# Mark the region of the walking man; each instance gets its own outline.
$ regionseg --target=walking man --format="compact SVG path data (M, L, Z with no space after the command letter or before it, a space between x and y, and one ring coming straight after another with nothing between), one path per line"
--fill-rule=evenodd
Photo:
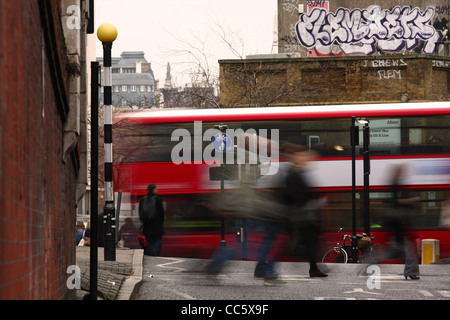
M157 186L154 184L149 184L147 188L148 192L140 202L139 207L139 215L143 228L143 233L147 240L147 245L144 249L144 254L151 256L159 256L161 251L162 243L162 239L164 232L164 227L165 213L161 198L157 194Z

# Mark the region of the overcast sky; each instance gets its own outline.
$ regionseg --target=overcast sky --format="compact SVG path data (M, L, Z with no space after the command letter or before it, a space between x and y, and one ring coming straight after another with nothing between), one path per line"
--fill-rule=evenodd
M96 0L95 23L95 30L103 23L108 22L114 24L118 30L118 38L113 42L112 56L117 57L124 51L143 51L148 62L151 62L155 76L160 82L160 87L164 84L167 63L170 63L175 84L181 85L185 82L180 73L188 68L183 62L194 59L185 55L180 56L176 51L189 49L189 44L198 51L195 55L200 58L203 53L207 55L211 65L217 73L219 59L237 58L219 38L216 32L222 27L239 55L262 54L271 53L272 48L274 20L277 10L277 0ZM96 56L103 56L101 43L96 41ZM244 40L243 48L240 39Z

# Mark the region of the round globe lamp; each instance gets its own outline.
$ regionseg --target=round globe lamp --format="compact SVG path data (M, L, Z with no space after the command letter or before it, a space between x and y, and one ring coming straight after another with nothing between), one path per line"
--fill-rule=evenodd
M117 37L118 32L115 26L109 23L105 23L101 25L100 25L97 31L97 36L100 41L104 43L113 42Z

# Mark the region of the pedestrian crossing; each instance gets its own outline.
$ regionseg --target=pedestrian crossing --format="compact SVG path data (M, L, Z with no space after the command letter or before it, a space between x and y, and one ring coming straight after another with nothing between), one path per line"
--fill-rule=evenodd
M447 298L450 298L450 291L448 290L440 290L436 292L438 292L438 293Z
M391 265L362 270L360 266L354 265L336 265L326 266L328 277L322 278L311 278L308 273L309 265L305 263L286 263L278 266L279 277L275 280L267 280L254 277L255 263L236 261L230 262L223 271L217 274L208 272L205 268L209 261L162 257L154 259L147 259L148 264L143 272L145 285L156 287L171 296L184 299L192 298L203 299L213 296L222 297L257 297L282 299L346 300L450 300L450 290L448 274L448 269L437 266L423 267L420 280L405 280L403 273L403 266Z

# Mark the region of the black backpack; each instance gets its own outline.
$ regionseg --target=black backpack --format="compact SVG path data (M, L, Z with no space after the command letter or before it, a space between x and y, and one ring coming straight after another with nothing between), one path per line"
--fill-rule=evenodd
M141 221L152 221L156 219L156 201L155 196L151 196L147 195L141 200L139 207L139 216Z

